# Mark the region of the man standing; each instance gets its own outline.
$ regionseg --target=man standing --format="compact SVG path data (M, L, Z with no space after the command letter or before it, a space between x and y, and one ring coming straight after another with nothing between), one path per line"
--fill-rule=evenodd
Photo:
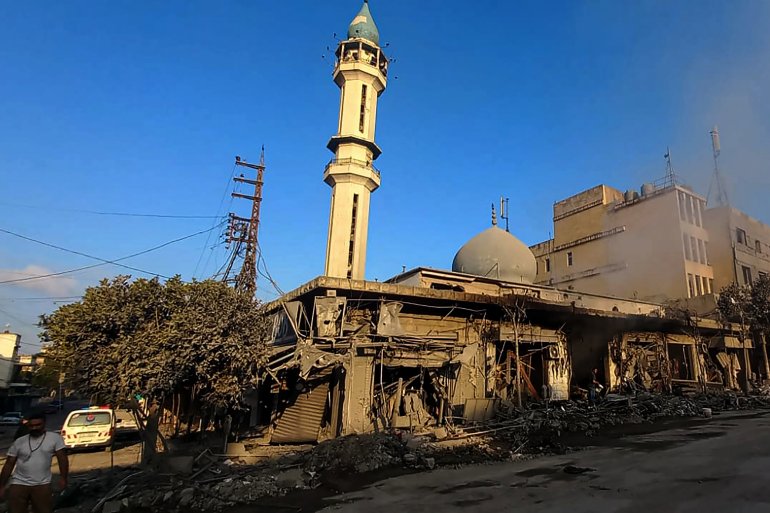
M598 376L599 372L598 368L593 368L590 377L588 385L588 398L589 406L595 406L597 401L597 394L603 387L600 382Z
M16 439L8 450L5 464L0 475L0 498L8 496L10 513L27 513L30 502L35 513L51 513L53 509L51 482L52 478L51 466L53 455L57 457L60 475L60 489L66 488L69 466L63 439L58 433L45 431L45 416L41 414L29 416L27 425L30 433ZM10 478L10 486L5 490Z

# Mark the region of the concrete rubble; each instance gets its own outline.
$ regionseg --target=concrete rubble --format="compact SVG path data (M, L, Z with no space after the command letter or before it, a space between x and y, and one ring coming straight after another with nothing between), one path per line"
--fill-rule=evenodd
M208 449L193 457L193 472L178 473L141 471L125 469L79 477L67 495L66 511L91 513L149 511L222 511L236 505L256 503L260 498L281 496L293 491L313 489L333 481L335 477L357 475L377 477L379 471L387 469L397 472L429 471L434 468L534 457L541 454L562 453L571 450L573 441L578 446L591 444L591 438L617 426L651 423L661 419L701 417L727 410L770 407L770 398L766 396L744 397L729 393L688 397L645 393L635 396L609 395L595 408L571 400L548 404L534 403L520 409L510 402L502 402L491 420L419 431L400 430L342 437L325 441L315 446L257 446L244 443L240 456L215 455Z

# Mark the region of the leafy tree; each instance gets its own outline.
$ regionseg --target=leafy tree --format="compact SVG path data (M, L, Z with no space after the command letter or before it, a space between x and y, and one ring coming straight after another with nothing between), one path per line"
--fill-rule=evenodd
M743 324L751 321L751 304L752 303L751 290L749 287L739 285L736 283L731 283L720 291L717 303L717 308L720 314L725 321L739 322Z
M750 306L749 310L752 323L754 328L761 331L766 334L770 331L770 277L767 275L761 275L753 284L750 293Z
M717 304L718 309L723 318L728 321L739 322L741 327L741 335L745 339L749 330L762 335L759 338L764 376L769 379L770 363L767 355L766 338L770 332L770 278L766 275L761 275L750 287L731 284L721 290Z
M33 386L47 393L57 389L59 385L60 366L57 363L52 362L48 357L45 362L36 369L33 372L30 377L30 381Z
M212 406L239 407L243 391L257 383L259 366L264 362L268 326L256 300L222 283L210 280L185 284L177 277L162 283L156 278L131 280L129 276L120 276L88 289L81 301L63 306L41 320L43 340L48 343L51 356L64 364L69 383L80 393L103 401L123 402L138 394L150 398L159 398L183 391L193 390L198 400Z

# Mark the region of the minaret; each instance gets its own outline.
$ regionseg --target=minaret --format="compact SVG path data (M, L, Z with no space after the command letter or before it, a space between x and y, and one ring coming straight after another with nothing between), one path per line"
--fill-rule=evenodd
M382 152L375 142L375 129L378 97L386 88L388 61L379 44L379 33L365 0L361 9L349 26L346 40L341 42L336 51L336 60L333 76L335 82L341 90L338 131L330 140L327 146L336 155L325 168L324 180L332 189L332 194L326 255L325 276L364 280L370 196L380 185L380 175L372 163Z

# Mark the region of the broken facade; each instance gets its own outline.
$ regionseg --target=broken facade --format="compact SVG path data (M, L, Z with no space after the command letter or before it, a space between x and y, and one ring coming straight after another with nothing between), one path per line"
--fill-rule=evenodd
M273 355L266 379L253 403L252 423L268 431L273 442L311 442L343 435L396 428L414 430L488 420L500 402L561 401L583 396L594 367L610 392L648 391L666 393L682 389L702 392L715 387L742 388L732 357L719 354L738 354L741 369L754 364L746 356L751 345L739 350L714 346L741 343L713 321L701 320L696 330L680 319L669 317L663 305L558 290L553 288L507 282L459 273L421 268L402 274L385 283L319 277L265 307L274 317Z

